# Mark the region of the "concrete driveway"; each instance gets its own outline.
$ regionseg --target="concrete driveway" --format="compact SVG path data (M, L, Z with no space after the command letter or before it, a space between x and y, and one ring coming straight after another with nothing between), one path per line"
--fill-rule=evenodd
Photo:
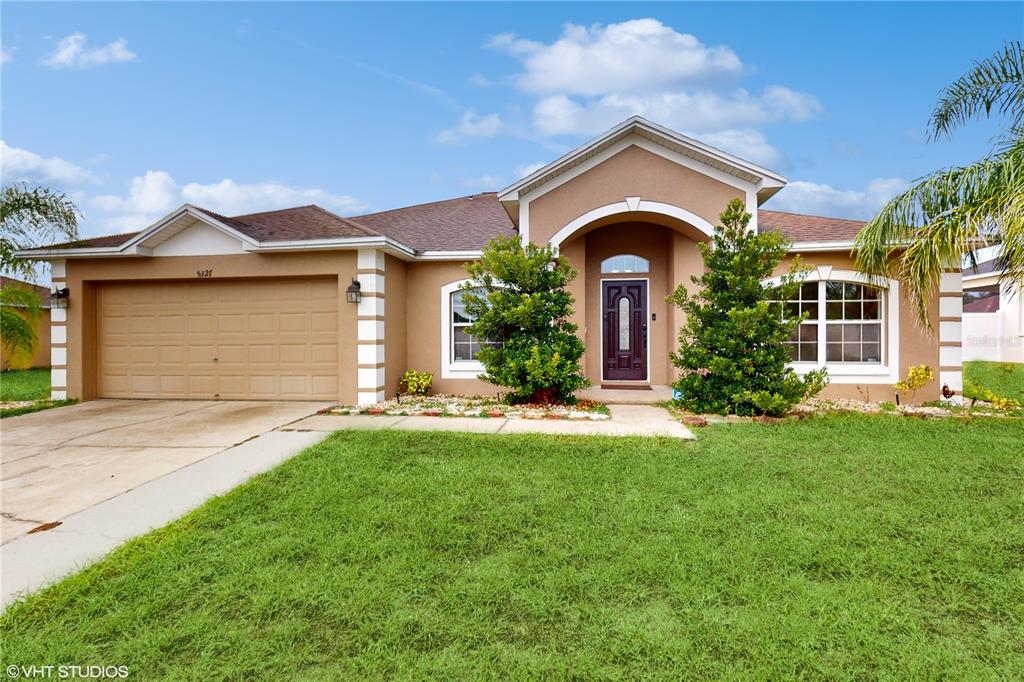
M42 524L57 521L238 444L316 412L329 404L310 402L248 402L133 400L100 400L4 419L0 424L0 481L2 485L2 515L0 519L0 540L4 544Z

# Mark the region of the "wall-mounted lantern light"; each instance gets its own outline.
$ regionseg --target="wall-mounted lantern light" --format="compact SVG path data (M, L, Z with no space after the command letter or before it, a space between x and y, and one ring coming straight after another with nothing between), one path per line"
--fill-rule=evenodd
M361 299L361 285L357 280L353 279L351 283L346 290L346 298L349 303L359 303Z
M49 299L51 308L60 308L64 309L68 308L70 292L68 288L63 288L52 291Z

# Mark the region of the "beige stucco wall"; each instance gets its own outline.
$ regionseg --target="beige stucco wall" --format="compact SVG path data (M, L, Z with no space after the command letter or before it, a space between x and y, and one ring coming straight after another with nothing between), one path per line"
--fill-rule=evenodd
M95 287L102 282L132 280L196 280L198 270L212 270L212 279L332 276L338 278L339 381L338 402L351 403L356 400L356 306L346 302L344 292L356 270L356 255L354 251L230 255L68 260L66 282L71 295L67 314L68 352L67 397L88 400L96 397L96 332Z
M740 190L658 155L636 146L630 146L575 178L529 201L529 239L535 243L545 243L562 228L578 217L596 208L622 201L628 196L638 196L645 200L667 203L683 208L703 218L713 225L717 223L718 216L732 198L745 198Z
M477 395L492 395L499 391L497 387L475 379L443 379L441 368L441 325L442 321L441 298L441 287L452 282L468 278L464 262L454 261L411 262L406 265L406 321L408 332L406 342L407 367L420 371L430 371L433 375L432 392L439 393Z
M385 272L385 396L391 399L398 391L398 382L407 368L407 306L406 263L391 256L386 256Z

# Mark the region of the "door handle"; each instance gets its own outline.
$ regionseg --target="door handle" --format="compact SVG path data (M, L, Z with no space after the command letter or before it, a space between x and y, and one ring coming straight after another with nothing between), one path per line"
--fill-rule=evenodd
M647 327L648 327L647 323L642 323L642 335L643 345L645 349L647 346Z

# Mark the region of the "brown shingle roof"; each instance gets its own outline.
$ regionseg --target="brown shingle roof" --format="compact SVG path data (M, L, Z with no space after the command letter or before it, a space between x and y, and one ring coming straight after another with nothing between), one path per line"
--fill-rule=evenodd
M206 213L258 241L282 241L347 237L381 236L379 232L351 220L336 215L316 205L308 205L299 207L227 217L202 209Z
M787 239L793 242L828 242L832 241L845 242L852 241L860 230L866 223L862 221L765 210L758 210L758 230L765 232L780 232Z
M353 219L417 250L439 250L450 251L481 250L488 242L498 236L508 236L516 233L513 223L493 191L474 195L423 204L354 217Z
M257 241L290 241L383 235L417 251L480 251L492 238L516 234L515 226L493 191L479 194L405 207L349 218L343 218L314 205L227 217L205 209L200 210ZM792 242L851 242L865 222L766 210L760 210L758 216L759 230L780 232ZM131 233L90 238L71 243L54 245L46 248L103 247L118 246L140 233Z

